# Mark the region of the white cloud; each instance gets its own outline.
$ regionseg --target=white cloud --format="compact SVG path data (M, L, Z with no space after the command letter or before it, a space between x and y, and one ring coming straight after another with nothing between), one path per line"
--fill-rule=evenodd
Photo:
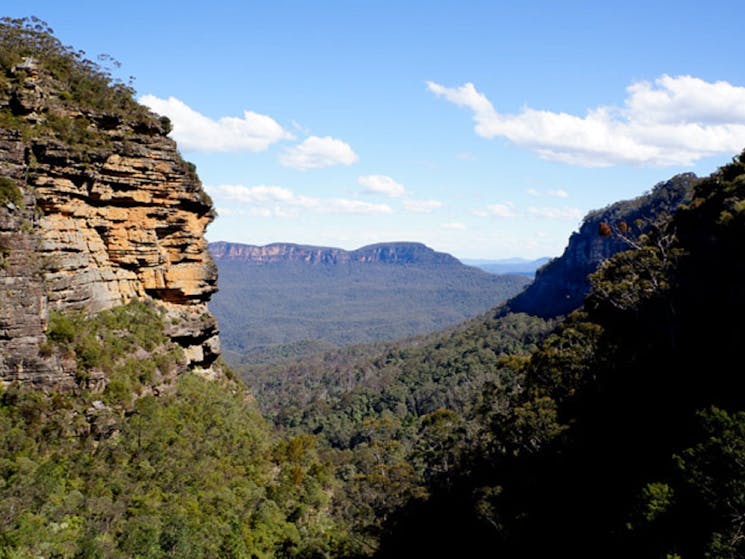
M393 209L385 204L378 204L355 200L343 199L330 199L323 201L323 205L322 211L333 213L377 214L393 214Z
M583 212L579 208L564 207L560 208L552 207L529 207L527 210L528 215L545 218L556 219L580 220L583 216Z
M358 156L347 143L329 136L322 137L310 136L301 143L295 146L286 149L280 157L280 163L285 166L304 170L308 169L328 167L338 165L350 165L358 161Z
M466 229L466 225L464 223L460 222L450 222L442 224L442 228L452 230L464 230Z
M568 192L562 189L550 189L546 191L546 195L552 197L560 198L565 199L563 198L568 198L569 196Z
M305 136L310 135L310 130L295 120L293 120L295 119L291 120L291 124L294 129L300 133Z
M503 204L492 204L487 206L485 210L477 210L473 212L475 216L484 217L493 217L508 218L517 217L518 215L514 210L513 204L510 202Z
M436 209L442 207L443 205L442 201L432 200L405 200L403 203L404 208L410 212L421 213L430 213Z
M367 175L358 177L357 181L361 186L365 187L365 191L369 193L381 194L389 197L396 198L404 196L406 193L405 187L390 177L383 175Z
M240 185L219 185L209 187L208 191L218 200L218 213L225 215L243 214L258 217L296 217L304 209L316 209L319 205L319 200L315 198L299 196L284 187L262 185L251 187ZM220 208L223 201L232 202L228 212Z
M585 116L524 108L517 114L505 114L497 112L487 97L470 82L456 88L449 88L433 82L426 82L429 90L455 104L472 110L476 133L485 138L504 137L516 144L535 151L542 158L583 166L603 166L626 164L664 166L671 165L690 165L702 157L737 153L745 147L745 88L722 81L712 83L690 76L663 76L651 83L643 81L629 85L623 107L602 106L588 110Z
M559 198L568 198L569 196L568 192L562 189L549 189L544 191L540 191L534 188L530 188L525 191L531 196L536 197L540 197L545 196Z
M488 205L484 210L477 210L473 212L475 216L484 217L513 218L528 216L543 218L580 220L583 216L582 212L579 208L565 207L538 207L534 206L528 207L525 212L518 212L510 201L503 204L494 204Z
M157 113L167 116L171 120L173 127L172 135L182 149L188 151L223 152L258 152L266 150L270 145L281 140L294 139L293 135L288 132L271 117L250 111L244 111L243 117L223 117L218 120L214 120L196 111L177 98L162 99L152 95L143 95L139 101Z
M373 214L390 214L394 211L386 204L374 204L362 201L339 198L331 198L327 199L297 195L285 187L261 185L250 187L242 185L217 185L207 187L210 194L214 196L218 204L218 213L226 216L231 215L248 215L258 217L280 217L291 218L299 216L303 211L312 211L320 213ZM231 206L226 206L223 202L229 202Z

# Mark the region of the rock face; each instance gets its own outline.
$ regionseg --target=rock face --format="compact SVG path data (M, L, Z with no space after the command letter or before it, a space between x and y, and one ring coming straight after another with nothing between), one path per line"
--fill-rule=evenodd
M209 251L216 260L240 262L252 264L289 263L332 264L365 263L400 264L459 264L458 260L448 254L435 251L421 243L405 242L380 243L366 246L349 252L338 248L310 246L288 243L277 243L261 246L222 242L209 243Z
M217 273L202 235L215 214L193 168L181 158L164 125L152 114L130 122L115 115L86 110L73 110L59 103L61 87L48 75L28 64L10 76L10 87L0 91L0 114L15 126L0 126L0 381L18 380L43 385L64 385L71 382L60 363L41 355L49 312L79 309L94 312L140 298L150 298L166 309L172 337L182 345L190 364L209 368L219 354L216 322L207 311L207 301L216 289Z
M680 204L690 199L694 185L698 180L694 174L687 173L676 176L665 182L657 184L649 193L632 200L618 202L604 209L592 212L586 216L579 231L572 234L563 255L551 261L538 270L534 282L506 304L505 311L522 312L545 318L550 318L565 314L581 306L590 288L589 275L596 271L601 262L621 251L630 249L637 238L653 229L661 216L672 214Z

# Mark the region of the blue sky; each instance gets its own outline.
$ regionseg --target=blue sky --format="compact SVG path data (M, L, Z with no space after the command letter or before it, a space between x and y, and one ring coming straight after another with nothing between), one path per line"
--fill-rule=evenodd
M3 0L3 16L35 15L48 22L62 42L86 51L91 59L104 52L121 61L121 78L132 76L139 98L154 109L171 117L182 154L196 164L203 183L215 201L220 215L208 230L208 239L263 244L279 241L356 248L368 243L400 240L419 241L462 258L540 257L560 254L585 212L640 193L679 172L710 173L745 147L745 44L742 40L740 1L515 2L486 1L219 1L212 2Z

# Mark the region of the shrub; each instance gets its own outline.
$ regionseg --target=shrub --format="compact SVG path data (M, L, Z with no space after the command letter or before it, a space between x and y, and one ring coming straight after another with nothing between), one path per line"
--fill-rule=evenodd
M22 204L23 200L22 191L14 181L8 177L0 176L0 204L10 202L16 205Z

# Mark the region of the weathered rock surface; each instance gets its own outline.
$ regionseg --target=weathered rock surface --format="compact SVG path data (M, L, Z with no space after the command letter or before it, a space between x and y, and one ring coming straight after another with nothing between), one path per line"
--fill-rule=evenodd
M139 122L127 122L117 116L68 109L56 103L60 87L49 77L26 67L9 91L0 91L0 113L23 124L20 128L0 125L0 181L19 188L23 202L0 199L0 381L18 380L43 385L64 385L72 382L71 372L56 358L41 355L49 311L79 309L93 312L119 305L136 298L151 298L166 309L173 339L182 345L191 364L209 368L219 354L216 322L205 305L216 288L217 273L202 235L215 213L192 167L181 158L174 143L153 114ZM79 136L36 132L54 119L80 131Z

